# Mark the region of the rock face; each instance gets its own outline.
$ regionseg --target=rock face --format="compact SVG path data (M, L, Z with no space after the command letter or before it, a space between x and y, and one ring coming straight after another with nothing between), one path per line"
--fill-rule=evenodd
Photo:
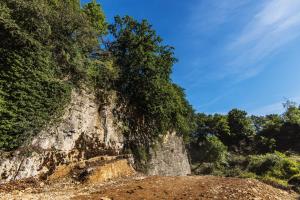
M123 137L116 124L113 114L113 103L100 107L96 100L95 95L91 93L87 93L84 89L79 92L72 92L72 100L60 124L56 127L52 127L41 132L37 137L33 139L32 144L33 147L44 150L54 150L66 153L71 153L79 158L84 158L94 156L92 155L87 155L92 152L96 154L117 154L123 147Z
M65 113L60 122L55 125L51 124L31 140L32 142L23 149L3 155L0 154L0 183L36 176L47 178L57 170L58 166L63 166L101 156L119 156L122 152L125 138L123 136L118 122L113 112L116 110L113 98L111 98L106 105L101 105L96 99L95 95L84 90L74 90L72 93L71 102L65 109ZM169 134L164 139L162 144L158 144L156 149L151 149L151 159L149 163L149 175L185 175L190 173L190 166L187 158L187 154L183 144L182 139L174 134Z
M187 175L191 173L191 169L187 154L187 152L184 144L182 138L173 133L174 134L168 134L163 138L163 142L156 144L155 148L150 150L150 160L148 163L148 174L151 175L174 176L183 176Z
M68 163L76 162L98 156L103 155L118 155L123 147L123 137L119 129L113 114L114 105L112 102L107 105L99 106L93 93L89 93L85 90L75 91L75 89L72 93L71 101L66 110L64 115L59 123L55 126L51 126L42 131L33 139L31 144L28 146L26 151L17 151L10 155L0 157L0 183L2 182L35 176L42 174L51 174L54 170L56 166Z

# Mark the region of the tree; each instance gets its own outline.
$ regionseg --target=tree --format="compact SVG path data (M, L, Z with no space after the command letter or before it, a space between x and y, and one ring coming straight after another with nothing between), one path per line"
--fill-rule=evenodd
M300 144L299 146L300 137L299 108L295 103L288 101L284 104L286 111L281 115L276 114L268 115L265 118L264 128L259 134L270 140L276 140L276 150L285 151L290 150L300 152Z
M114 24L109 26L109 30L114 39L109 45L108 49L114 57L116 63L120 70L119 74L119 78L116 82L116 88L122 97L122 103L127 105L125 111L125 122L129 135L134 138L138 137L140 141L145 140L146 145L151 140L161 134L165 134L169 131L176 131L183 134L187 134L191 129L193 122L193 110L186 100L183 90L171 81L170 76L172 67L176 60L174 56L173 47L167 46L162 44L162 40L152 28L152 27L145 19L140 22L128 16L122 17L116 16Z
M202 113L201 113L197 115L196 120L197 126L196 133L194 134L198 141L200 141L205 137L209 135L213 135L218 137L223 143L227 145L229 143L230 139L230 128L227 121L227 116L217 114L213 115L206 115Z
M248 147L252 140L255 134L253 124L250 118L247 117L247 112L240 110L236 109L232 109L228 114L228 123L230 128L231 138L232 138L230 143L235 146L241 150Z
M287 102L283 104L283 105L285 109L285 113L284 111L283 117L285 121L286 122L288 122L294 124L299 124L300 126L300 109L298 105L294 102L290 101L287 101Z
M256 133L258 133L262 131L264 129L265 121L266 120L264 116L257 116L253 115L250 117L253 123L255 130Z
M227 151L227 147L220 141L218 137L214 136L207 136L204 141L200 146L200 149L202 149L203 157L204 160L202 161L208 162L212 162L216 164L220 164L226 162Z
M96 0L92 0L92 2L88 3L83 7L83 12L87 15L89 22L90 20L91 25L96 31L99 36L105 35L107 32L107 28L108 24L106 22L105 16L100 5L101 4L97 4Z

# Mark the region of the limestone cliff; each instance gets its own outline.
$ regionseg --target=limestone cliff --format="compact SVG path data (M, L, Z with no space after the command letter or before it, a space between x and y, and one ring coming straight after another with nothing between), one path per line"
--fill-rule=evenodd
M174 134L168 134L164 136L161 143L157 143L154 148L150 149L150 159L148 165L148 174L151 175L175 176L181 176L186 175L191 173L190 163L189 162L187 152L184 144L182 138L173 133Z
M96 99L94 94L85 90L74 90L72 93L71 103L65 109L65 113L60 122L55 125L50 125L31 140L31 144L27 145L25 149L0 155L0 183L35 176L49 176L54 173L58 166L79 162L101 156L119 156L122 152L125 138L122 135L119 124L114 113L116 110L113 98L105 105L100 104ZM181 138L173 134L165 138L163 144L159 144L157 149L151 151L148 174L152 175L185 175L190 173L190 167L188 161L186 152Z
M54 126L51 125L34 137L31 144L27 146L25 150L17 151L7 155L2 155L0 159L0 182L30 177L42 174L51 174L58 165L76 162L98 156L103 155L118 155L123 147L123 137L115 122L113 112L114 107L112 102L108 105L99 106L93 93L89 93L85 90L73 90L70 105L65 109L65 113L61 120L61 122Z

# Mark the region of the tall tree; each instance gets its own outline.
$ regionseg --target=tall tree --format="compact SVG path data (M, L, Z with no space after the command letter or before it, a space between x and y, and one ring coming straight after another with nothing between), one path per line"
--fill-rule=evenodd
M287 102L283 104L285 109L285 111L283 115L285 121L293 124L299 124L300 126L300 108L296 103L291 101L287 101Z
M171 82L170 76L172 67L176 60L174 56L173 48L162 44L162 40L152 28L152 26L145 20L139 22L128 16L122 17L116 16L114 24L109 26L110 32L114 39L109 46L109 50L115 58L116 62L120 69L120 77L117 83L117 90L121 93L124 100L128 106L126 107L127 116L126 123L134 137L139 136L146 139L152 139L169 131L175 130L181 133L185 133L189 131L192 120L192 115L193 111L191 107L185 99L185 95L182 89Z
M87 16L92 26L96 31L99 36L105 35L107 32L107 27L108 25L106 21L104 13L100 4L97 4L96 0L92 0L92 2L85 4L83 8L83 11Z
M231 136L232 140L231 141L231 145L235 145L238 148L243 149L241 148L246 148L251 142L255 134L253 124L251 120L247 115L247 112L240 110L236 109L232 109L228 114L228 122L230 129Z

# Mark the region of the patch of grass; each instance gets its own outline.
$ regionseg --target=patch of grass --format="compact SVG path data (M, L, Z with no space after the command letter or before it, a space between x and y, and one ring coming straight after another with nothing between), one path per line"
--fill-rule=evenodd
M255 173L249 172L245 171L247 172L242 172L239 177L242 178L250 178L257 179L258 177Z
M259 177L258 179L264 182L277 188L284 189L289 189L290 187L287 181L285 180L280 179L273 177L269 176L265 176L263 177Z

